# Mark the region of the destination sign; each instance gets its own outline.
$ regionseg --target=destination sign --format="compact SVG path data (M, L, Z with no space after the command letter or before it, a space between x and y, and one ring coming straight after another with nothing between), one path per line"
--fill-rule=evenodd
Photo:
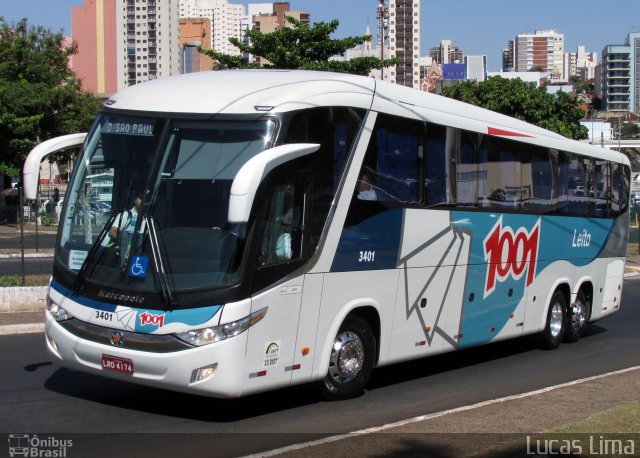
M104 128L104 133L109 134L139 136L153 136L155 123L145 120L124 120L110 119L106 121Z

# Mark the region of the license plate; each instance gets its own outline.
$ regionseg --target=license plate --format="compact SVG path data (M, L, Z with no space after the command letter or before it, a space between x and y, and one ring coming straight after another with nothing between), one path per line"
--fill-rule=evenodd
M131 375L134 373L134 365L132 360L117 357L103 354L102 357L102 365L103 369L111 370Z

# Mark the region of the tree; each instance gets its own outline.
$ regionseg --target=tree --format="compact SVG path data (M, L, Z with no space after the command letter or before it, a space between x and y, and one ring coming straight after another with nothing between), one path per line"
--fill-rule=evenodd
M536 125L558 133L566 137L578 140L588 138L588 129L578 122L584 117L584 110L580 109L574 95L563 92L554 95L547 93L545 87L537 87L531 83L526 83L520 79L506 79L499 77L493 77L483 82L467 81L455 86L443 88L443 95L513 117Z
M371 39L368 35L336 39L331 39L330 35L336 31L340 21L334 20L329 23L322 22L316 23L310 26L289 16L285 19L294 27L286 27L270 33L264 33L255 29L247 30L246 35L251 43L246 44L235 38L230 38L229 42L235 46L243 53L248 53L269 61L263 68L319 70L366 75L373 69L388 67L397 63L397 59L380 59L373 57L361 57L346 61L328 60L332 56L343 55L346 51ZM260 65L245 62L241 56L233 56L211 50L205 50L199 47L199 51L217 61L217 68L256 68Z
M628 122L622 125L621 130L621 139L634 139L640 136L640 128L637 124Z
M40 142L63 134L86 131L94 118L101 104L100 100L81 89L80 83L68 65L68 57L77 52L76 45L64 46L62 33L54 33L42 27L29 27L25 18L16 24L10 24L0 17L0 174L6 175L5 182L9 177L19 175L21 167L29 151Z

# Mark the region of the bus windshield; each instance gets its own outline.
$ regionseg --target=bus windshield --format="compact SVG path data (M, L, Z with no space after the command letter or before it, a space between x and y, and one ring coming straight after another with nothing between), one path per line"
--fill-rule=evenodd
M245 226L229 224L227 218L231 184L240 167L250 158L270 147L276 126L273 120L213 122L188 121L159 118L144 119L102 113L86 141L85 151L76 168L75 177L66 196L57 261L78 274L82 281L146 292L168 289L174 291L231 285L239 281L240 265L246 230Z

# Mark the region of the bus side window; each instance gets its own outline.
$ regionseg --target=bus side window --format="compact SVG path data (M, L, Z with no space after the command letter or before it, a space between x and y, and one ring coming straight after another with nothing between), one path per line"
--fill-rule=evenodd
M523 191L522 187L521 166L521 146L519 143L496 137L490 137L489 142L488 156L486 166L488 187L486 196L490 207L496 211L511 210L519 208L521 203Z
M424 124L420 122L386 115L379 115L365 158L360 177L369 175L371 183L375 187L376 199L360 199L383 201L393 203L404 203L417 204L419 200L418 183L421 177L420 167L424 146Z
M275 187L268 202L268 206L263 223L264 227L260 246L259 265L264 266L288 262L294 259L299 259L302 255L304 192L302 185L290 184L275 185Z
M425 204L427 207L445 204L448 202L447 195L447 160L450 156L449 152L451 147L447 147L452 143L452 135L447 136L448 131L453 131L453 129L438 125L429 123L427 127L426 158L425 163L426 167L425 182Z

